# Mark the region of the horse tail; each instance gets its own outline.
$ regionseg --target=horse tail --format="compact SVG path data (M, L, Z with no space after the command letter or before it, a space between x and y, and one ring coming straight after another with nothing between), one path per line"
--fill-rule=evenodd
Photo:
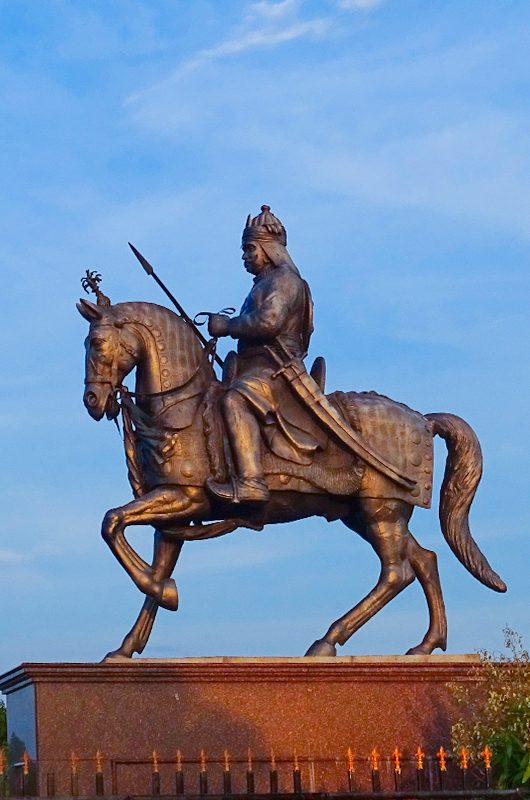
M443 535L455 555L467 570L484 585L498 592L505 592L507 587L500 577L495 573L471 535L469 525L469 510L482 475L482 453L478 439L472 428L462 419L449 413L434 413L425 415L433 424L433 433L445 440L448 452L444 477L440 494L439 518Z

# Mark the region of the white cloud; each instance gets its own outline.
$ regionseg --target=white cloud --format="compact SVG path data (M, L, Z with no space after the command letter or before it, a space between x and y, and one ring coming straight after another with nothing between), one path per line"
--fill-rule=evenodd
M225 59L204 73L194 72L181 80L167 81L136 97L133 116L141 128L165 137L195 135L211 147L205 133L216 128L215 153L247 152L258 156L256 163L268 180L288 174L293 186L355 199L374 206L399 209L421 209L451 218L495 226L527 238L530 234L529 156L525 112L473 100L477 80L493 72L493 64L506 53L522 46L512 30L501 37L484 36L435 48L429 39L419 40L413 54L385 47L369 53L344 53L298 64L272 64L267 71L253 69L251 59L247 60L246 79L252 86L259 75L259 93L248 92L243 105L233 88L242 66L226 58L229 54L314 33L335 35L334 18L303 20L299 3L289 0L278 3L257 2L250 6L242 29L215 46L196 55L192 63L205 65L208 60ZM454 85L459 81L470 100L464 103L454 96Z
M383 0L338 0L338 5L341 9L348 10L370 10L376 8L382 4Z
M324 188L351 197L358 197L376 205L399 208L424 208L457 218L469 219L479 223L495 224L526 237L530 237L530 194L528 183L527 147L514 120L497 115L489 114L423 134L392 137L381 146L341 146L322 152L321 148L309 146L299 152L300 177L314 188ZM290 144L285 138L277 145L288 149Z
M147 194L127 202L118 203L114 205L107 201L101 213L94 218L91 228L91 235L106 246L111 247L117 242L127 241L131 236L131 230L138 241L144 240L155 235L160 236L160 231L167 228L173 232L176 225L187 219L203 198L202 190L198 188L182 192Z
M380 6L383 0L338 0L338 6L348 11L352 10L357 11L370 11L378 6Z
M19 563L24 562L30 560L27 553L24 552L1 549L0 552L0 564L6 565Z
M191 72L195 71L204 65L236 54L260 48L268 48L306 38L321 38L333 27L331 18L321 17L310 19L303 19L300 15L300 0L284 0L274 3L261 0L248 7L242 24L230 36L211 47L202 49L171 72L169 76L149 87L128 97L124 103L136 102L155 90L169 86Z
M5 565L28 564L34 562L43 557L61 555L67 550L50 545L44 545L39 547L23 550L18 550L0 549L0 564Z
M247 13L247 17L261 17L271 19L279 19L293 13L299 9L300 4L299 0L282 0L279 2L267 2L267 0L260 0L251 4Z
M309 36L318 36L323 34L329 26L326 19L315 19L305 22L298 22L283 28L277 28L269 25L260 29L251 30L241 35L225 41L213 47L200 51L198 55L183 65L182 71L188 71L196 68L209 61L257 47L268 47Z

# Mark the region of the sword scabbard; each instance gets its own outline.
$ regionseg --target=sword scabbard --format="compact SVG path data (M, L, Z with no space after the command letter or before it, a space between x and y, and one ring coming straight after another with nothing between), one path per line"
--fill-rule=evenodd
M347 449L379 472L410 491L416 485L416 481L402 472L374 450L355 433L348 424L344 422L314 380L306 371L301 360L293 357L282 344L278 343L288 358L285 362L272 346L266 345L266 349L280 368L274 373L273 377L283 375L295 394L302 402L308 410L328 432L335 436Z

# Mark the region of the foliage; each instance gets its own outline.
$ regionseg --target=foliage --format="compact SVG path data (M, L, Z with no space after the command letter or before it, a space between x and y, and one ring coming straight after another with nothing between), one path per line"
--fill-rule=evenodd
M505 647L508 653L490 653L484 650L479 653L481 664L472 670L475 680L466 685L452 685L451 690L458 706L462 711L462 716L452 727L453 747L456 753L466 746L474 760L481 760L481 754L487 744L492 752L492 764L494 779L499 788L515 788L530 784L530 659L528 651L523 648L522 637L507 626L503 630Z

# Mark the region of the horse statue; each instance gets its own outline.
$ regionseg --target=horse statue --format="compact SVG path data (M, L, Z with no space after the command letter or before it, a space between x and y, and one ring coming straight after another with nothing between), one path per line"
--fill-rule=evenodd
M331 521L338 519L372 545L382 564L379 579L368 595L332 624L322 638L316 640L305 655L335 656L337 644L343 645L364 623L417 578L424 592L429 610L429 627L420 643L406 651L410 654L430 654L436 648L446 649L447 624L435 553L422 547L407 527L415 506L431 507L434 435L444 438L448 452L439 510L442 533L456 557L477 580L495 591L504 592L507 586L493 570L471 535L467 518L482 472L481 448L474 432L463 419L448 413L421 414L376 392L335 392L325 397L358 437L410 479L401 483L345 449L337 438L308 419L320 447L295 463L274 453L263 436L262 456L269 497L259 508L241 503L236 512L207 490L207 481L229 481L231 465L220 405L228 383L217 378L213 366L213 345L204 348L185 319L165 307L147 302L124 302L113 305L96 286L97 304L82 298L76 307L90 325L86 342L85 407L93 420L116 419L121 409L128 475L135 499L108 511L103 519L101 536L146 599L135 623L118 648L107 655L109 659L130 658L145 648L159 606L174 611L178 606L177 586L171 577L184 542L218 537L243 527L260 531L268 523L281 523L317 515ZM125 538L127 526L148 524L155 528L153 563L143 560ZM302 411L296 398L286 396L284 414L298 420ZM126 389L122 381L135 370L135 392ZM324 392L324 379L317 363L312 373Z

